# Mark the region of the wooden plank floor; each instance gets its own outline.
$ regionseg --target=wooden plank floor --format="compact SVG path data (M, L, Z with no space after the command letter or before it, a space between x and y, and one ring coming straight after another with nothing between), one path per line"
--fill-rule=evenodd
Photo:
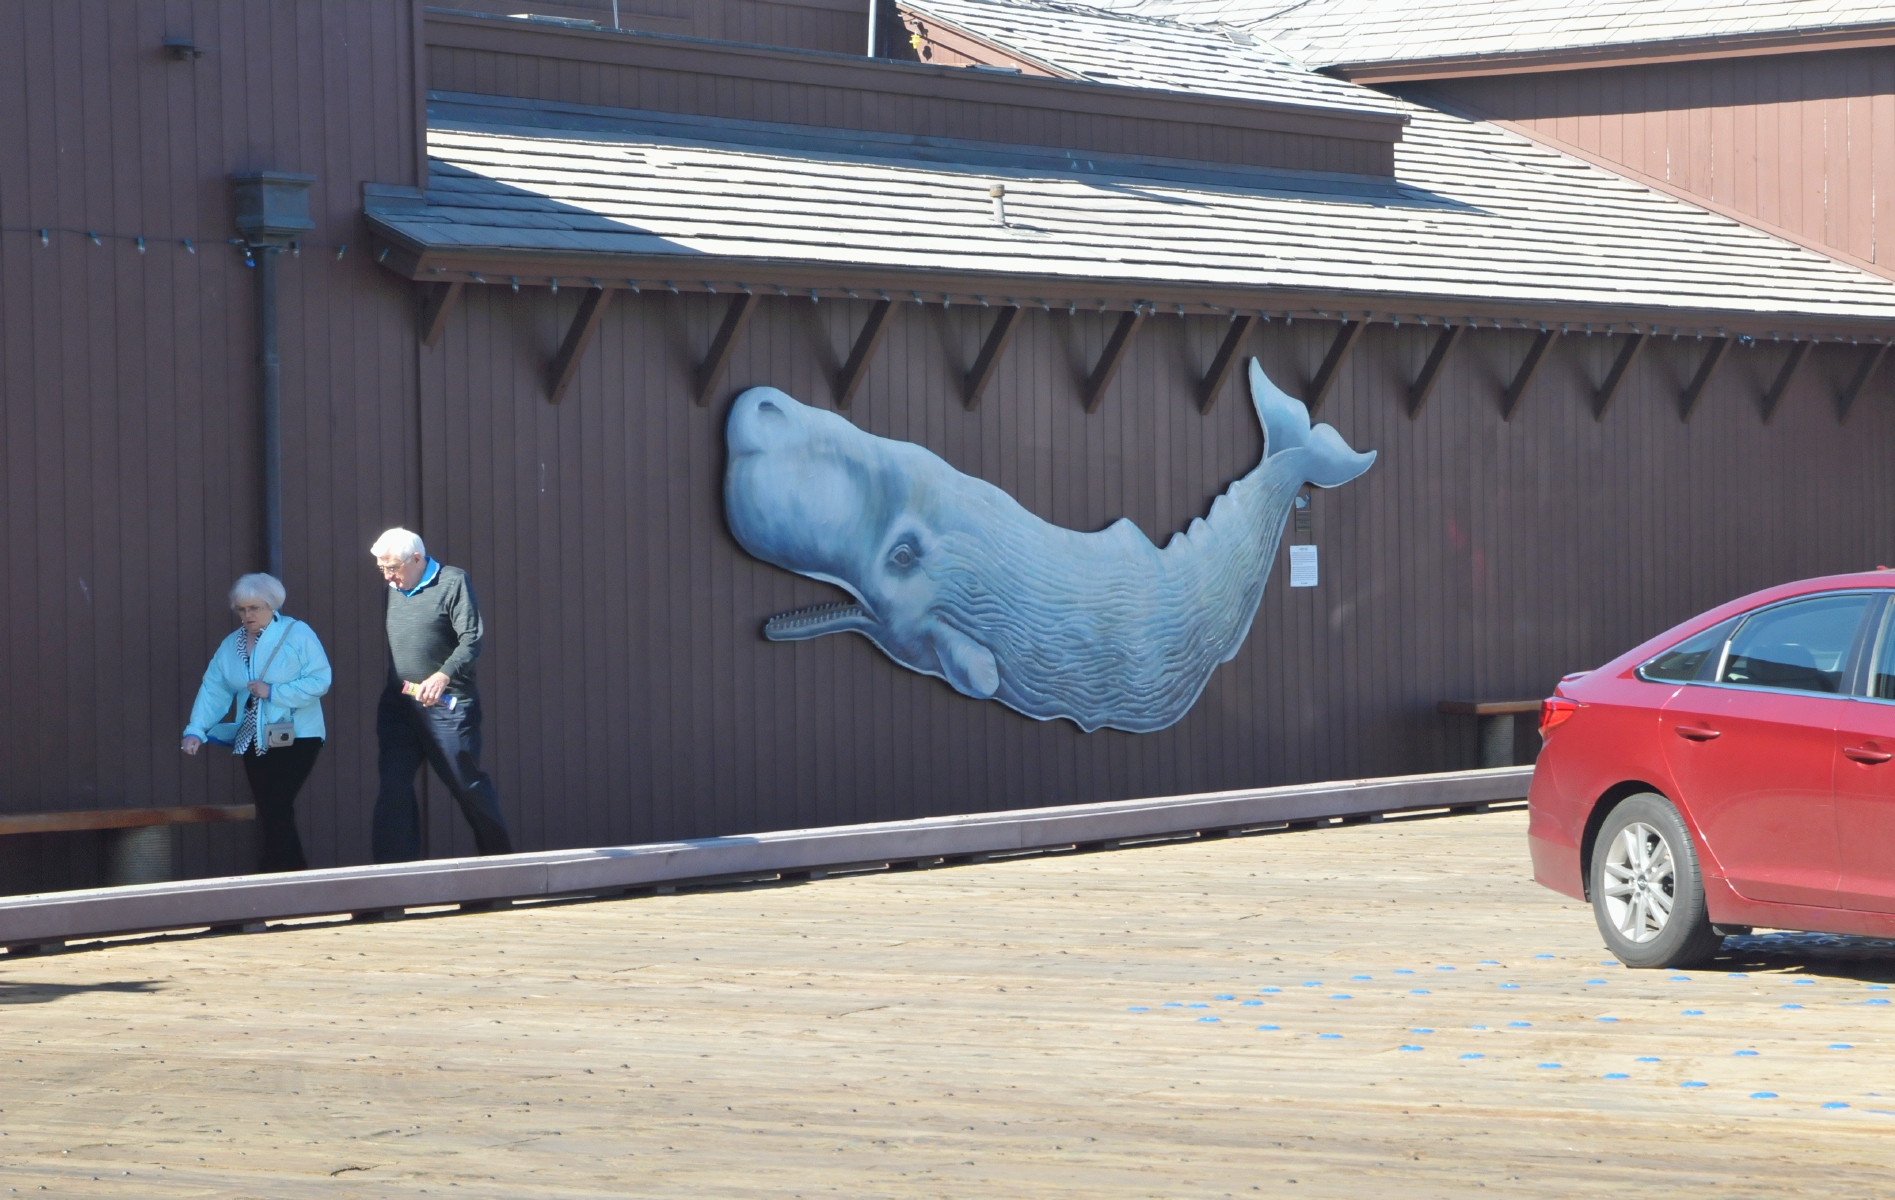
M1858 940L1750 938L1719 968L1678 974L1606 966L1588 911L1529 882L1520 811L735 890L352 925L310 924L251 935L141 940L43 958L0 959L0 1186L50 1196L1151 1196L1441 1194L1571 1195L1581 1187L1666 1185L1727 1195L1883 1194L1895 1161L1895 947Z

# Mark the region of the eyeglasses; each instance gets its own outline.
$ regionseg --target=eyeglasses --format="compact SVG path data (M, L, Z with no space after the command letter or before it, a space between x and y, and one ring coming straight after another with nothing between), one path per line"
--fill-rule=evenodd
M386 565L378 562L377 566L381 574L386 578L392 579L400 576L406 564L399 562L393 565Z

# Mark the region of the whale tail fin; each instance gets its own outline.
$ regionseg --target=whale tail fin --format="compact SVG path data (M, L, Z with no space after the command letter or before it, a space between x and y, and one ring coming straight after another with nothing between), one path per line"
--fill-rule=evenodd
M1282 391L1265 375L1257 359L1251 358L1247 371L1253 403L1266 435L1266 459L1297 451L1302 451L1302 480L1329 489L1348 482L1366 471L1376 458L1376 452L1354 452L1331 425L1319 424L1312 427L1307 406Z

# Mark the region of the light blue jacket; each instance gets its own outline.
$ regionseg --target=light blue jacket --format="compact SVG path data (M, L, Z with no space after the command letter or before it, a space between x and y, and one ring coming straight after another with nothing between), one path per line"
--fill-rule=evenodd
M241 627L224 639L215 652L204 677L183 736L209 741L209 727L224 720L234 697L247 694L248 682L258 677L271 684L271 694L260 702L258 729L275 722L292 720L297 738L326 738L326 730L319 700L332 685L332 670L320 641L307 623L277 614L265 628L250 658L256 672L269 663L267 677L247 672L237 645ZM283 647L271 662L271 655L280 643Z

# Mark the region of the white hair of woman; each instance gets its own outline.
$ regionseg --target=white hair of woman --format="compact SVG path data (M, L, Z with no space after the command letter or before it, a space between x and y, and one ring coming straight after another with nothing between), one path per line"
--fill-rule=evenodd
M228 599L231 608L235 610L245 601L261 602L274 613L282 611L286 601L286 590L280 580L268 573L250 573L238 578L230 590Z
M405 560L426 554L424 542L419 535L405 528L395 527L383 532L370 547L370 553L378 559L391 558Z

